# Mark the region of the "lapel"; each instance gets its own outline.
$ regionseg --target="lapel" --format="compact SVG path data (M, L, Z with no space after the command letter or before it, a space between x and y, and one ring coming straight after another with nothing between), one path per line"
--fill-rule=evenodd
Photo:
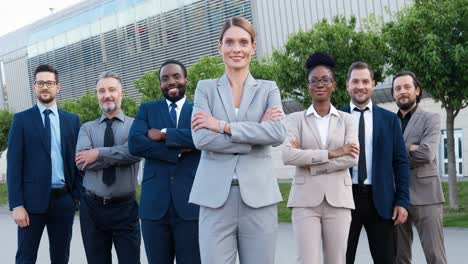
M159 104L160 111L157 111L160 113L161 117L160 121L161 120L163 120L163 123L161 127L172 128L174 128L173 124L170 118L169 111L169 107L167 104L167 103L166 99L163 99L159 101L160 105Z
M47 146L46 141L46 135L44 125L42 119L41 114L36 104L31 110L32 117L32 121L33 125L35 128L34 130L38 133L41 139L42 144L44 148L50 156L50 153L51 149Z
M311 131L319 131L313 116L311 115L306 115L307 110L305 110L304 113L304 118ZM315 145L319 147L319 149L322 149L322 145L319 133L311 133L309 134L313 139Z
M217 86L217 90L220 98L223 104L225 111L227 114L228 119L229 122L233 122L237 121L235 111L233 104L233 102L231 90L230 86L229 81L226 74L225 74L220 78L218 79Z
M178 125L179 128L191 128L190 127L191 121L190 123L192 108L191 106L192 104L187 98L183 106L182 107L179 118ZM189 124L189 126L187 127L186 124Z
M408 123L404 133L403 132L404 141L406 142L410 132L411 132L413 128L422 116L422 110L420 106L419 105L416 109L416 110L412 115L409 122Z
M329 127L326 144L326 148L324 149L328 149L330 141L330 139L333 135L332 136L333 131L335 131L337 127L338 122L340 118L340 117L337 116L333 114L330 115L329 123Z
M67 132L70 126L65 122L68 120L66 120L64 112L60 109L58 109L59 118L60 126L60 131L61 147L61 151L62 157L65 161L65 157L64 156L67 152L66 150L67 144L64 143L67 142L67 138L70 136L65 132Z
M244 120L244 117L247 112L252 101L255 95L258 88L258 84L257 82L250 73L249 73L248 77L245 82L243 89L243 92L240 105L239 110L237 117L238 120Z
M384 120L382 119L381 114L379 107L375 104L373 104L372 116L373 120L373 130L372 137L373 144L372 168L372 172L377 171L375 167L377 163L377 156L380 152L381 151L386 151L384 150L379 148L382 147L378 145L378 139L381 133L379 133L381 124Z

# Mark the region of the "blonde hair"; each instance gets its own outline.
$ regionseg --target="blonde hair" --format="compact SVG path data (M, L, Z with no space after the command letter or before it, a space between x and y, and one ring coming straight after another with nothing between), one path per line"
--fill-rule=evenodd
M248 32L251 37L251 42L255 42L256 37L256 33L254 28L252 24L246 19L242 17L236 16L229 18L224 24L220 33L219 38L219 42L222 42L225 32L231 27L236 26L241 28Z

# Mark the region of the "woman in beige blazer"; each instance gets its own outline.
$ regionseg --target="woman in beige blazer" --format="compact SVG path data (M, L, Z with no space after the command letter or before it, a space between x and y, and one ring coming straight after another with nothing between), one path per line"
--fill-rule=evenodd
M218 50L224 61L225 73L221 78L199 81L196 88L192 119L192 135L195 146L202 151L190 196L189 202L200 205L199 226L199 235L201 262L205 264L235 264L237 253L241 264L261 263L270 264L274 263L277 228L277 203L282 200L272 165L271 146L282 144L286 136L286 131L279 90L275 83L271 81L254 79L249 71L251 57L255 51L255 32L250 22L242 17L233 17L226 21L219 37Z
M333 71L335 64L334 57L321 51L311 55L305 63L308 74L308 91L312 99L312 104L306 111L293 113L287 118L288 139L282 152L283 160L286 165L295 165L296 169L287 206L292 208L292 223L298 250L298 260L300 264L320 263L320 249L323 248L324 258L324 263L336 264L345 263L348 236L351 220L351 211L354 207L352 191L352 183L349 169L358 163L359 148L357 130L352 119L351 115L338 110L331 104L331 96L336 87Z

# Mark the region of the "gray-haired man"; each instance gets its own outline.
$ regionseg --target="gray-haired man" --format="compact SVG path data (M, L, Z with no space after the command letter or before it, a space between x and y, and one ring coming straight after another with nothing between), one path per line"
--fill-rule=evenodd
M76 165L85 172L83 179L83 193L80 208L80 219L82 236L88 263L100 264L112 262L111 248L113 243L117 253L118 262L131 264L140 263L140 246L141 242L140 227L138 216L138 205L135 198L135 191L140 158L130 155L127 144L129 131L134 119L124 115L121 109L121 104L123 97L123 91L120 76L111 72L103 72L98 79L96 86L97 94L102 113L100 118L86 123L80 128L76 152Z

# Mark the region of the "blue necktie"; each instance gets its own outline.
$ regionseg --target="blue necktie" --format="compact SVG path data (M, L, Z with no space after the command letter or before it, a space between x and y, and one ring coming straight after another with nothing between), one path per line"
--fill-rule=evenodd
M175 110L177 106L176 103L172 102L170 105L171 108L169 113L170 115L170 117L174 128L175 127L176 129L177 125L177 117L176 110Z
M367 107L363 109L362 110L356 107L353 109L358 112L360 112L359 127L359 133L358 133L360 148L359 154L358 169L358 182L361 186L367 178L366 154L365 149L365 125L364 112L370 109Z
M46 145L48 148L50 152L51 149L51 130L50 119L49 115L53 112L49 109L45 109L43 112L44 116L44 124L46 139Z

